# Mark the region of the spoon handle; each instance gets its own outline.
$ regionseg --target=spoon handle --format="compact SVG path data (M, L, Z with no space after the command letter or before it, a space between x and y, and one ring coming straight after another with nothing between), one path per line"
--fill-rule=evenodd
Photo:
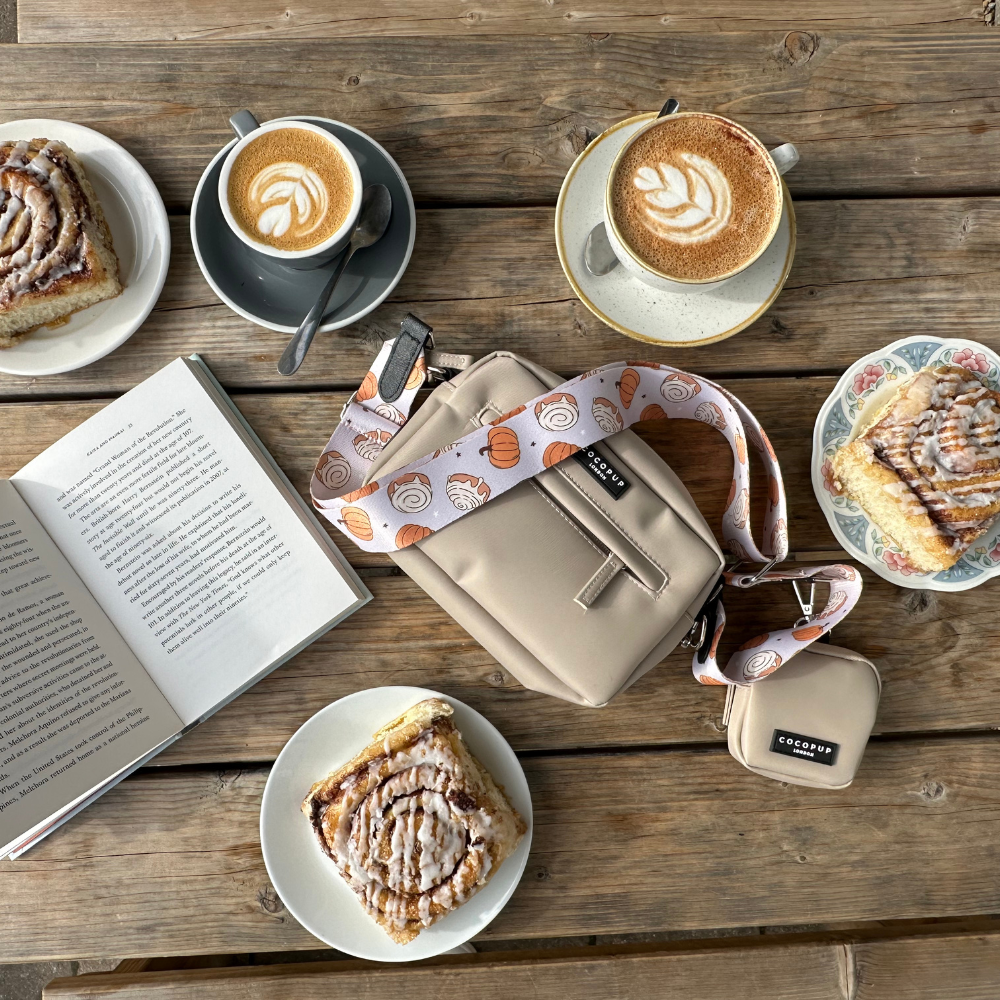
M355 248L350 245L311 309L287 345L277 364L277 369L280 374L287 376L294 374L301 365L322 319L329 299L345 268L353 255Z

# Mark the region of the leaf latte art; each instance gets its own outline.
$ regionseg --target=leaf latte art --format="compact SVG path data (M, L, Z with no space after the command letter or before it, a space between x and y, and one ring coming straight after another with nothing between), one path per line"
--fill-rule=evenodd
M267 236L283 237L295 223L297 235L304 236L315 233L328 213L329 199L325 185L317 173L301 164L292 162L280 162L271 164L259 171L252 181L247 193L248 205L259 212L256 223L259 232Z
M233 160L227 187L228 205L239 227L257 243L264 243L284 251L301 251L315 247L332 237L347 219L354 201L354 180L350 167L337 146L322 135L301 128L289 127L266 131L246 145Z
M704 242L714 237L729 223L732 206L732 195L729 183L722 171L709 159L690 152L683 152L678 155L685 169L661 162L656 170L650 166L640 166L633 179L634 186L644 192L644 224L659 237L681 244Z

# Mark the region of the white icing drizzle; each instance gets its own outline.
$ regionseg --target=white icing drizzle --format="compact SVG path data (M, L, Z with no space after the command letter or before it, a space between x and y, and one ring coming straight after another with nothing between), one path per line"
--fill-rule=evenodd
M388 924L401 930L413 921L425 927L468 899L485 883L494 864L488 848L494 836L491 817L470 792L459 760L449 745L428 729L407 749L392 753L388 737L383 744L384 754L340 784L343 797L336 827L325 834L335 864L371 913L380 915Z
M928 515L942 533L955 536L958 549L982 533L1000 510L1000 395L987 387L972 373L953 364L919 371L886 415L865 434L875 459L895 471L902 481L882 487L900 502L904 515Z
M61 278L81 271L85 268L88 238L82 225L88 210L85 200L79 195L74 178L66 176L70 166L65 152L57 142L50 142L32 155L27 140L12 145L0 148L0 279L0 308L28 291L43 291Z

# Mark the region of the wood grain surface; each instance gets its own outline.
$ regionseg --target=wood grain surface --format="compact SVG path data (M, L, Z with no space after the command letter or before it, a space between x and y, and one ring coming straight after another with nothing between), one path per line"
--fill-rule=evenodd
M371 685L409 684L443 690L485 712L517 749L536 750L723 740L720 692L697 685L690 675L690 655L680 650L604 709L592 711L527 691L407 577L374 575L366 580L377 599L158 757L156 764L272 760L286 740L311 714L340 696ZM901 590L865 570L865 598L837 630L835 640L872 658L886 682L876 731L886 734L1000 727L1000 634L993 610L1000 581L958 594ZM727 380L724 384L756 411L775 415L766 425L785 473L792 547L804 559L823 559L838 547L813 496L808 469L814 414L834 380L833 379ZM243 394L236 401L294 484L306 495L309 475L346 399L345 393ZM684 480L713 529L720 523L731 478L724 440L709 427L689 420L642 424L642 433ZM0 475L9 475L104 404L98 401L0 405L0 423L6 433ZM789 587L771 585L749 593L731 590L727 595L728 629L723 655L752 634L794 621L800 614ZM331 527L330 534L355 565L379 574L395 570L387 556L362 553Z
M123 392L179 355L200 352L227 388L357 388L383 336L393 336L403 315L410 310L432 324L441 347L478 356L502 347L569 376L626 357L656 360L711 376L762 373L778 375L839 372L862 355L907 335L970 337L1000 351L1000 300L996 293L1000 265L996 235L1000 230L1000 198L799 201L797 253L790 277L775 305L747 330L721 343L688 349L661 348L629 339L608 328L577 300L559 264L554 245L552 208L438 209L418 211L416 247L409 268L388 301L358 324L317 338L300 372L290 379L278 375L275 366L289 335L268 331L239 317L218 299L201 276L191 248L186 216L172 218L173 252L165 289L149 320L122 348L103 360L73 373L31 379L0 374L0 400ZM787 381L788 401L764 412L766 421L780 419L795 395Z
M171 209L188 207L198 178L215 152L232 137L226 119L247 105L263 120L293 112L341 119L373 135L399 161L419 202L553 204L568 167L593 136L626 116L659 108L667 96L676 95L685 107L720 111L744 123L769 144L794 140L803 158L788 180L796 197L996 193L1000 187L994 165L1000 157L1000 115L995 78L996 37L985 29L970 34L911 32L783 32L528 36L403 37L221 42L78 43L4 46L0 102L5 118L60 117L94 127L122 143L146 165ZM56 65L63 85L41 89L31 81L49 81Z
M692 5L681 0L627 0L615 3L576 3L565 0L510 0L472 5L454 0L434 0L416 5L406 0L378 0L366 3L334 3L329 0L308 0L293 7L268 0L222 0L208 5L191 0L166 0L157 4L129 5L117 10L98 0L85 0L71 9L59 0L19 0L18 39L22 42L72 42L273 38L339 38L355 36L476 34L515 35L563 33L753 31L916 27L967 33L984 28L983 8L965 0L910 0L903 2L848 0L822 10L807 2L785 3L780 0L754 0L735 7L719 0Z
M523 761L534 804L533 850L518 890L482 937L496 940L863 920L989 914L1000 910L1000 737L988 736L883 742L870 746L854 784L848 790L828 791L783 785L747 772L721 749L535 757ZM258 812L266 771L255 769L218 774L197 770L139 776L124 782L17 862L0 862L0 907L6 959L185 954L309 949L318 945L288 914L268 880L259 849ZM329 891L345 891L331 871Z
M141 974L100 974L53 981L44 990L46 1000L149 1000L268 1000L293 996L300 1000L327 1000L330 996L373 997L432 995L443 1000L506 1000L511 996L569 996L577 1000L691 1000L946 1000L995 1000L1000 960L1000 934L944 934L894 939L854 940L848 938L824 943L776 944L763 940L756 944L706 948L676 947L645 952L583 954L548 959L502 960L486 955L439 960L440 964L406 969L361 967L353 962L152 972Z

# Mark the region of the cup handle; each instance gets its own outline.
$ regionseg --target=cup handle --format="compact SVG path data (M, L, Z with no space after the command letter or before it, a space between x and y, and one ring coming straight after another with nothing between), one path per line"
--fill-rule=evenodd
M230 117L229 122L238 139L241 139L251 132L260 127L260 124L252 113L248 110L244 109L237 112Z
M771 150L770 154L780 175L783 175L793 168L798 162L800 158L797 148L791 143L785 143Z

